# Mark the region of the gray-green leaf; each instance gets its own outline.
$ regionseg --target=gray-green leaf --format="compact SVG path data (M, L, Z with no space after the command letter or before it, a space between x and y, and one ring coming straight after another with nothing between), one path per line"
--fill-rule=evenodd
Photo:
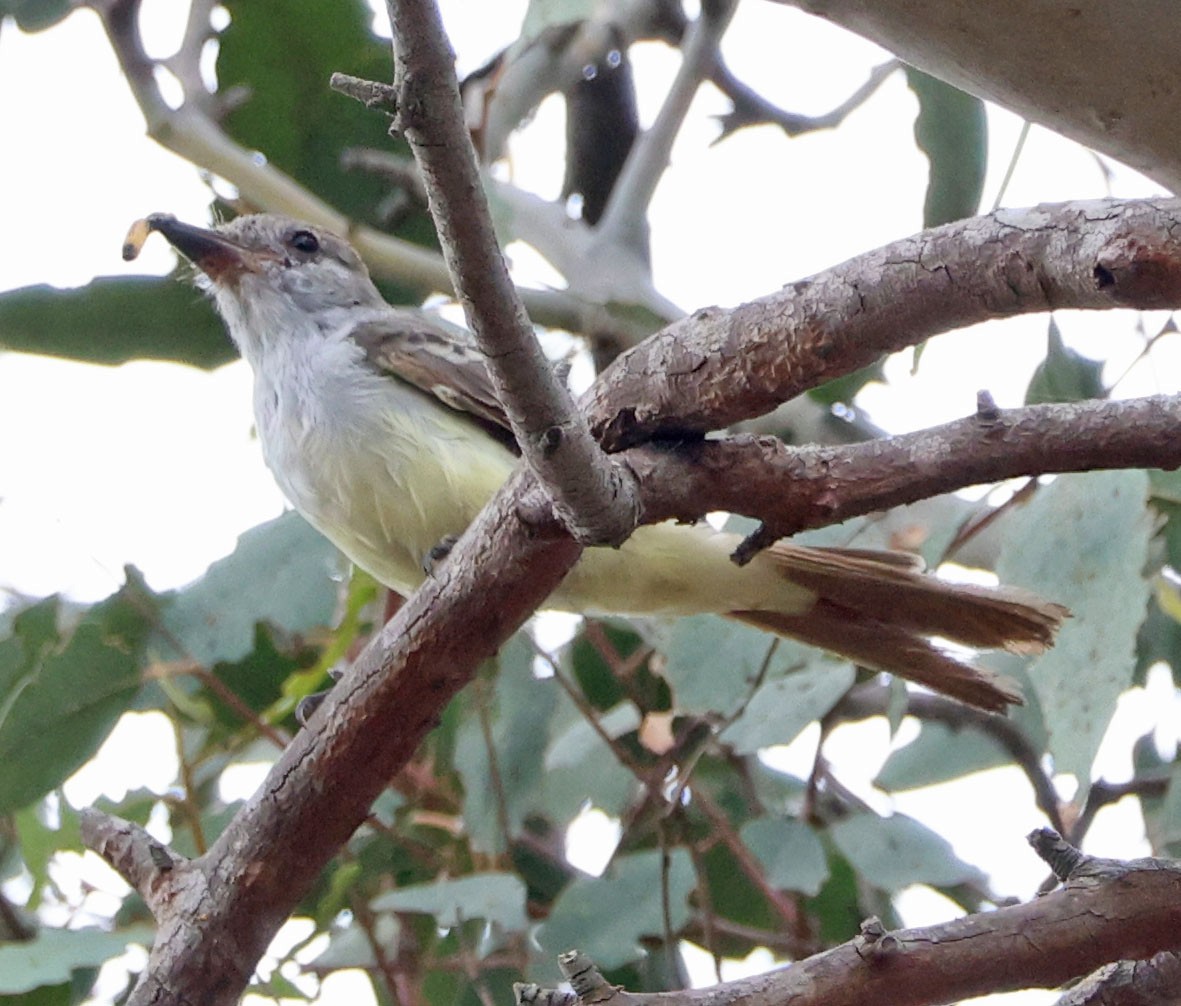
M1137 631L1144 618L1150 588L1143 576L1152 524L1146 505L1149 481L1144 471L1115 471L1061 476L1038 492L1032 501L1005 518L1006 540L997 570L1002 582L1029 587L1071 609L1073 616L1061 629L1056 645L1033 663L1029 672L1049 733L1049 748L1058 771L1074 773L1084 788L1089 784L1091 765L1120 695L1132 682Z

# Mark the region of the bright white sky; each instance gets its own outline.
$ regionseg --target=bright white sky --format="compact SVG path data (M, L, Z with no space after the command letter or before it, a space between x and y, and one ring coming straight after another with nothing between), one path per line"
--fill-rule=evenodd
M107 369L9 353L0 358L0 588L38 596L58 590L84 600L105 596L122 582L122 566L134 562L157 590L182 585L232 548L237 533L278 513L284 504L263 466L251 429L248 374L240 363L209 374L170 365L142 363ZM751 298L920 228L926 162L910 139L915 101L897 74L839 130L791 140L771 127L748 130L710 149L724 101L708 88L700 97L652 208L655 270L661 290L687 309ZM0 131L7 155L0 159L7 251L0 265L0 290L36 283L80 285L95 275L168 270L172 260L162 241L151 241L135 266L124 265L118 252L129 222L156 210L203 222L209 195L196 170L145 139L143 125L94 16L85 10L43 35L23 36L6 23L0 44ZM1000 405L1018 405L1029 373L1044 352L1045 319L1029 317L933 341L915 378L901 359L889 365L890 386L869 389L860 401L879 423L900 432L967 414L979 388L990 388ZM747 1L736 16L724 47L732 68L767 96L796 111L819 114L843 100L886 53L785 6ZM982 776L969 797L976 808L1004 807L1004 814L947 814L947 794L931 789L895 803L950 836L960 854L994 874L999 890L1028 896L1043 874L1019 837L1040 822L1022 783L1000 771ZM1035 127L1006 196L1007 205L1162 191L1139 175L1114 163L1110 193L1093 154ZM525 0L484 5L447 0L443 5L462 70L472 69L515 35ZM1130 316L1070 314L1058 320L1073 346L1094 356L1116 356L1109 373L1118 374L1139 348ZM557 195L561 170L547 153L561 114L547 105L515 147L514 180L547 195ZM677 61L660 46L648 46L637 57L643 116L650 121ZM1179 347L1169 346L1120 385L1124 396L1177 389ZM991 159L984 204L991 205L1021 125L1015 116L990 108ZM1097 825L1088 848L1113 855L1140 854L1138 819L1112 811L1110 828ZM879 766L863 756L867 743L884 755L886 741L871 727L844 735L864 791ZM176 33L179 11L166 0L147 0L153 43L165 52ZM908 917L917 922L947 918L952 909L916 897L906 902ZM1143 714L1128 713L1110 748L1126 753ZM1103 761L1108 777L1127 777L1125 761ZM1130 702L1146 707L1153 701L1141 693ZM795 757L811 757L807 738ZM1020 1002L1049 1001L1033 993Z

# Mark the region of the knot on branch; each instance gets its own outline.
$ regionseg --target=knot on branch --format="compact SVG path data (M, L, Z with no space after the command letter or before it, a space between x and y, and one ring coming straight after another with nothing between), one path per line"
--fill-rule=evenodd
M1167 244L1149 242L1132 235L1110 241L1098 254L1092 273L1097 289L1109 294L1117 302L1144 308L1167 308L1175 306L1181 294L1181 264L1175 248Z
M872 916L861 922L859 935L854 940L855 949L861 958L879 959L897 952L902 949L902 944L898 937L887 931L878 916Z
M393 117L397 116L399 107L396 88L391 85L354 76L335 71L330 78L330 86L333 90L359 101L368 108L382 111Z
M1056 878L1061 882L1069 880L1089 858L1078 849L1065 840L1059 833L1050 828L1039 828L1027 835L1027 840L1034 850L1050 867Z

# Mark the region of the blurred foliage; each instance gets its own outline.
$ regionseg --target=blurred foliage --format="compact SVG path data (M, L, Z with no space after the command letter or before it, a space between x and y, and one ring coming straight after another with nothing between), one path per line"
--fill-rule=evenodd
M569 640L550 649L521 633L442 714L438 726L298 907L326 944L312 962L277 971L256 992L301 999L334 969L364 968L383 1002L395 997L384 981L393 973L424 1003L510 1002L512 981L555 982L554 954L575 944L593 955L608 977L634 991L661 991L685 981L668 945L688 938L720 957L742 958L764 946L786 961L850 938L867 914L894 922L893 896L908 885L926 885L970 910L990 902L988 879L924 824L900 814L880 816L845 786L825 757L826 739L846 721L887 716L892 732L904 721L905 691L895 687L888 708L858 705L868 687L850 664L710 615L663 626L594 619L577 624ZM346 579L336 552L293 513L243 534L236 551L184 590L156 595L130 569L126 586L101 603L81 608L56 598L15 602L0 622L0 871L7 917L29 924L0 932L0 1003L77 1004L88 997L98 966L152 936L143 902L128 894L114 913L64 881L64 865L81 850L77 816L60 787L95 755L123 714L151 712L171 725L181 773L166 793L136 789L97 801L102 810L168 830L179 853L196 856L213 841L240 805L222 786L236 772L267 766L296 728L293 706L359 649L383 620L387 595L362 573ZM816 543L877 547L903 541L935 562L950 556L1069 603L1076 613L1055 651L1034 661L1006 656L996 664L1027 683L1027 704L1011 720L1039 760L1081 775L1077 810L1086 810L1088 771L1119 694L1157 668L1181 670L1181 594L1165 565L1181 568L1181 475L1160 472L1060 478L1019 507L953 501L899 518L855 521L801 538ZM348 146L389 147L384 118L326 89L332 70L389 80L388 46L374 35L362 0L229 0L229 23L215 38L225 132L351 217L386 224L403 238L431 246L434 232L422 207L383 216L393 183L341 172L338 155ZM35 287L0 295L0 345L112 364L143 357L214 367L231 357L231 346L201 295L173 278L102 278L77 291ZM906 72L920 106L913 137L930 162L923 220L933 226L977 211L987 135L981 102L912 69ZM890 754L875 782L888 793L949 781L1013 760L998 738L953 708L940 718L905 720L913 738ZM1134 781L1157 852L1181 852L1181 778L1176 757L1147 736L1136 745ZM1029 385L1028 402L1069 401L1104 395L1100 364L1074 352L1052 320L1046 357ZM618 824L619 836L596 839L604 873L592 877L567 856L567 831L592 808ZM70 10L65 0L0 0L0 12L28 31L49 27ZM586 17L591 0L534 0L523 33ZM824 728L804 776L780 769L774 756L819 720ZM867 381L883 379L880 363L813 392L825 404L850 402ZM41 920L90 913L106 928L58 928Z
M927 156L929 163L928 185L923 210L923 226L931 228L977 214L985 179L988 138L985 108L981 100L913 67L906 67L906 78L919 103L919 110L914 129L916 144Z
M63 290L41 285L0 293L0 347L113 365L136 359L170 360L208 369L226 363L237 355L213 308L190 284L178 281L178 277L98 277L84 287Z

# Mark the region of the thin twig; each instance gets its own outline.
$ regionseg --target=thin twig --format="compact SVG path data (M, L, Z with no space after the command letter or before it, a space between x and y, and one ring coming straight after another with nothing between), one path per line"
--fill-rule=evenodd
M1017 723L1002 716L985 713L937 695L921 692L909 692L906 713L923 722L938 722L954 730L972 729L991 739L1010 756L1026 775L1034 792L1036 802L1055 830L1062 834L1064 827L1057 792L1050 778L1042 767L1042 755ZM866 683L851 689L833 708L826 718L834 725L840 722L855 721L886 713L890 700L890 689L882 684Z
M1004 175L1000 184L993 206L994 211L1001 207L1006 193L1028 138L1032 124L1029 119L1024 120Z
M527 462L567 531L582 544L619 544L632 532L639 516L636 488L631 476L602 454L566 389L544 357L509 275L498 245L481 182L481 176L464 119L450 48L436 6L429 0L387 0L393 34L399 113L396 124L410 145L421 170L444 255L459 300L486 359L489 374Z
M689 28L681 48L682 63L653 125L637 139L616 182L596 229L597 237L608 246L647 250L647 211L656 188L668 164L673 144L701 82L707 78L714 65L718 46L733 14L735 3L730 0L703 4L700 16Z
M783 110L772 104L748 86L739 81L720 63L711 75L711 79L731 100L734 106L732 111L719 117L723 127L717 143L743 128L764 123L778 125L790 137L837 127L853 112L866 103L889 77L904 64L894 58L871 69L868 79L845 100L828 112L817 116L808 116Z
M761 866L734 829L725 813L702 788L696 788L694 792L694 804L712 824L714 837L720 840L730 852L742 872L763 897L784 923L787 929L793 930L799 921L799 911L794 903L768 881Z

